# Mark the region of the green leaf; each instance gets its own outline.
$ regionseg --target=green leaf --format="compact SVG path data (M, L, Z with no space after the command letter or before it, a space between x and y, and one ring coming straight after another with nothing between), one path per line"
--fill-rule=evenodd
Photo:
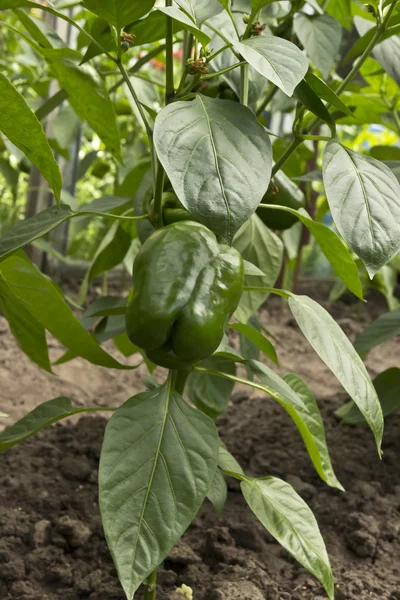
M373 56L394 81L400 86L400 38L397 34L376 45L373 51ZM374 25L359 17L354 17L354 23L358 32L362 36L375 26Z
M338 21L340 22L343 27L350 31L352 27L352 23L353 19L351 8L351 0L329 0L326 9L326 11Z
M130 0L84 0L83 6L106 21L114 26L118 30L120 30L130 23L137 20L147 14L152 8L154 6L155 0L142 0L133 2Z
M249 340L266 356L273 362L278 365L278 360L275 348L267 338L259 331L253 327L247 324L243 323L235 323L229 325L230 329L237 331L245 336Z
M370 155L374 158L381 161L400 161L400 147L392 146L388 146L378 145L370 148Z
M390 368L379 374L373 381L377 393L380 401L384 418L400 408L400 368ZM354 402L349 402L334 413L341 418L343 422L350 425L361 424L367 424L364 417Z
M195 517L212 483L216 471L218 448L218 436L214 422L200 411L191 407L172 388L170 379L163 386L134 396L116 411L106 428L99 469L100 506L105 534L122 585L129 600L141 584L164 559Z
M235 234L256 209L268 187L272 168L271 146L269 137L250 109L230 101L198 96L191 102L175 102L163 109L156 119L154 139L159 158L181 202L189 212L227 242L231 242Z
M213 505L216 510L218 514L222 515L227 498L228 490L227 485L225 479L218 468L213 479L210 489L208 490L207 497Z
M61 292L54 283L41 274L39 270L26 259L18 256L11 256L0 264L0 278L8 290L9 295L13 294L15 298L32 316L36 320L68 349L94 364L110 368L127 369L133 368L121 364L104 351L95 341L80 323L64 300Z
M307 109L322 120L329 125L334 136L335 130L335 126L333 118L319 97L307 82L306 80L302 80L293 93Z
M192 372L188 378L187 387L187 393L192 402L201 410L210 417L214 419L225 411L229 403L235 382L221 377L209 374ZM235 363L231 360L219 356L215 356L199 363L198 366L215 370L222 371L231 375L236 375L236 370Z
M329 486L344 491L334 472L331 462L327 445L323 421L316 401L312 393L302 379L297 374L288 374L284 376L284 380L294 391L303 400L306 410L299 407L287 410L297 426L305 444L310 457L318 474Z
M334 583L329 560L323 540L313 513L307 505L288 483L273 477L257 479L247 477L241 484L241 488L246 501L253 512L267 530L290 554L322 583L328 594L330 600L334 600Z
M233 245L241 254L243 258L260 268L265 275L264 277L249 275L245 275L245 286L269 287L273 286L279 275L282 267L284 250L283 244L280 238L265 225L257 215L253 215L250 220L246 222L236 235L234 240ZM268 294L261 292L246 292L242 296L239 306L234 316L241 322L247 322L252 315L256 313L260 306L267 298Z
M36 116L31 110L23 97L4 75L0 73L0 131L18 148L23 152L32 163L36 165L53 190L57 201L59 203L62 185L61 173L43 129Z
M391 312L386 313L380 316L365 328L357 337L354 346L358 353L364 356L368 353L375 347L391 339L400 335L400 308Z
M176 2L180 7L180 8L186 12L197 25L199 28L203 22L222 12L223 8L221 4L218 0L176 0Z
M247 360L243 362L262 383L265 392L273 398L286 409L288 408L299 407L306 411L307 410L302 398L275 372L262 362L254 360Z
M381 446L383 431L383 418L379 400L364 364L354 348L340 327L323 307L308 297L291 295L289 299L289 306L302 332L316 352L340 382L349 395L356 403L364 415L374 434L379 453Z
M45 330L43 326L27 311L23 304L16 299L14 294L9 292L7 285L3 280L0 273L0 310L8 322L11 331L23 352L35 363L41 368L51 373L51 368Z
M254 69L281 89L287 96L292 96L294 90L304 77L308 69L308 62L306 58L299 48L292 43L284 39L266 34L268 35L259 36L244 40L243 42L233 41L233 46Z
M184 12L175 6L169 7L158 7L158 10L168 16L180 23L184 26L184 28L191 32L202 45L206 46L210 43L211 39L207 34L197 27L193 20Z
M353 118L353 113L326 83L321 79L312 73L310 72L305 75L305 80L308 84L319 97L320 98L344 113Z
M323 174L326 194L335 224L348 245L363 261L371 278L384 265L400 251L400 184L387 166L373 158L353 152L333 139L326 146L323 163Z
M166 21L165 16L162 12L154 11L142 19L125 28L126 32L135 34L135 39L134 46L140 46L154 42L165 38L165 29ZM177 21L173 21L173 30L175 34L183 29L183 25Z
M86 121L104 143L107 149L120 161L120 139L115 110L106 88L104 81L92 66L87 64L79 66L81 55L65 55L63 50L54 49L52 50L43 50L43 54L52 67L56 77L63 89L67 92L69 101L75 112L81 119Z
M244 475L243 469L238 462L233 456L227 449L220 439L220 443L218 451L218 467L225 471L239 474Z
M70 399L65 397L57 397L57 398L44 402L17 422L0 433L0 453L32 436L41 430L63 419L79 413L88 412L109 411L115 409L104 407L95 407L91 408L81 407L73 407Z
M328 78L340 49L342 37L342 30L340 24L332 17L328 15L323 15L309 16L299 12L294 19L294 31L302 44L306 50L308 56L312 62L321 72L324 78Z

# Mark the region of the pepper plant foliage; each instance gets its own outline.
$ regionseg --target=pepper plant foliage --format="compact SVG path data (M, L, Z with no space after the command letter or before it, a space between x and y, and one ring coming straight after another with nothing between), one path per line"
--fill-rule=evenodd
M106 428L99 473L100 505L106 538L127 598L131 600L143 582L146 600L156 599L156 570L193 520L207 496L220 512L227 496L226 477L237 477L249 508L283 547L321 582L331 600L334 596L334 582L326 549L312 512L290 485L267 472L262 479L246 474L219 438L214 420L226 407L235 382L245 383L277 401L295 421L315 468L326 484L343 491L332 467L318 405L304 381L292 373L281 378L259 354L275 365L279 358L255 315L269 293L285 298L304 336L345 388L353 402L350 409L370 425L380 453L384 420L377 393L359 354L330 315L312 299L274 287L281 271L284 253L291 256L296 222L308 229L343 285L360 299L364 297L358 269L362 263L371 278L400 252L400 186L395 174L399 165L384 153L358 154L342 143L342 126L381 123L399 133L398 104L400 100L399 41L400 5L396 0L371 0L367 7L354 0L250 0L145 0L138 2L95 0L67 3L76 13L62 9L63 2L43 4L26 0L0 0L2 29L15 41L21 38L43 73L58 82L59 91L41 103L36 80L25 73L21 81L6 65L0 75L0 132L39 169L54 193L55 205L19 223L0 238L0 308L23 351L41 367L52 372L45 331L55 336L67 348L56 364L81 356L92 363L115 369L135 368L113 358L100 344L110 337L125 356L136 354L152 372L157 364L170 369L162 386L147 378L148 390L127 400L122 406L74 408L69 398L50 399L0 434L0 451L4 451L52 423L78 412L105 410L114 412ZM110 228L94 254L78 300L83 303L91 278L120 264L133 264L133 289L128 298L103 297L91 304L79 321L62 293L21 251L66 221L85 218L104 219ZM96 136L111 159L132 165L116 196L98 198L76 210L62 200L62 179L42 122L62 104ZM296 177L311 182L309 144L323 151L323 184L335 227L328 228L313 214ZM77 47L70 47L42 21L43 11L78 29ZM265 128L270 111L292 114L292 132L279 139ZM341 38L355 23L359 36L345 57ZM229 344L228 329L240 334L240 353ZM128 99L131 105L124 117L118 107ZM248 380L237 376L237 367L246 368Z

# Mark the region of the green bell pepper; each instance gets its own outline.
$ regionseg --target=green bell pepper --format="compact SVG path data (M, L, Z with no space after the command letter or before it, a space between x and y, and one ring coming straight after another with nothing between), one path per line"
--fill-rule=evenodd
M238 305L242 293L244 276L244 264L241 256L235 249L218 244L215 235L202 224L192 221L174 222L158 230L148 238L135 258L133 270L134 292L126 314L126 332L132 343L144 350L148 358L157 365L173 369L184 369L213 354L222 340L225 327Z

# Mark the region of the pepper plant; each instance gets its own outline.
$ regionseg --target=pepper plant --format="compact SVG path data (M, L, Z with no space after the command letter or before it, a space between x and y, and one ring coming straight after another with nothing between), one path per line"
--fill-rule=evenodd
M284 298L305 337L344 387L370 427L380 453L384 420L377 394L359 354L326 310L308 297L275 287L293 226L298 221L313 236L341 281L357 298L364 299L357 261L362 261L371 278L400 251L400 186L390 167L369 155L356 153L341 143L341 125L366 123L365 109L378 87L385 106L378 115L390 127L397 127L400 77L395 55L399 47L400 4L395 0L371 0L367 7L354 0L292 0L206 0L126 1L84 0L73 18L56 5L23 0L0 0L3 27L30 47L60 88L33 113L12 73L0 74L0 132L42 172L54 194L55 204L16 225L0 239L0 308L23 351L42 368L52 372L45 335L48 330L67 348L57 364L79 356L95 364L114 369L134 369L112 357L99 345L109 332L125 355L134 354L153 371L157 365L168 369L161 386L147 377L148 390L127 400L122 406L74 408L68 398L50 399L0 435L2 452L56 421L76 413L110 410L113 414L106 428L99 470L99 499L105 534L122 585L129 600L143 583L145 600L157 598L157 569L208 498L220 512L227 496L226 477L237 478L249 508L281 545L322 583L330 599L334 598L334 582L325 545L312 512L290 485L267 472L262 479L245 472L219 438L215 419L227 406L234 383L239 382L270 396L294 419L317 472L327 485L343 490L332 468L319 409L305 382L293 373L281 378L269 365L277 362L276 350L254 315L270 293ZM132 191L119 196L98 198L75 211L61 199L62 181L60 171L40 121L64 102L91 128L117 162L122 160L121 137L111 95L122 86L135 109L127 121L139 136L148 136L142 155L133 168ZM87 308L84 321L78 320L60 289L29 260L22 249L66 221L86 216L107 219L113 224L97 251L80 298L83 302L91 276L121 263L134 239L133 286L128 298L100 298ZM293 166L310 169L303 159L310 146L323 151L323 180L335 230L315 219L309 200L291 176ZM166 80L146 81L165 94L159 110L139 92L140 75L157 56ZM69 47L38 19L40 9L79 29L77 49ZM282 105L292 114L292 133L276 140L266 127L268 112ZM340 63L342 32L355 23L360 36L351 49L341 78L333 69ZM229 343L228 330L240 333L240 353ZM104 66L115 80L107 90ZM99 322L93 335L83 324ZM246 368L248 379L238 376L237 367ZM111 261L106 252L112 239L114 255Z

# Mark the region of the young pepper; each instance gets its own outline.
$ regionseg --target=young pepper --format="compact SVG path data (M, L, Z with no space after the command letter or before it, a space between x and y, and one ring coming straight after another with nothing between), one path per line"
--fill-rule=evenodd
M148 238L135 258L133 270L134 292L126 314L126 332L132 343L144 350L148 358L157 365L173 369L187 368L195 363L212 355L221 342L225 327L238 305L243 288L244 268L242 257L235 249L217 243L215 235L202 224L192 221L180 221L159 229Z

